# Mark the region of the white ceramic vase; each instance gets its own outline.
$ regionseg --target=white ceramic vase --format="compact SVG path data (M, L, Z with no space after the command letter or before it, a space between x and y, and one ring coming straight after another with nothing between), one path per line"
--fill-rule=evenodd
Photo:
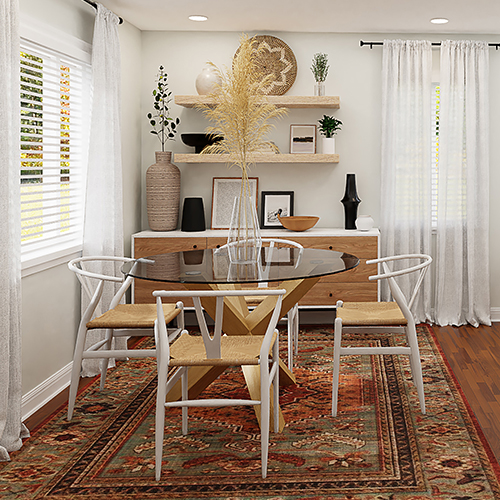
M220 83L220 77L212 66L206 65L196 79L196 89L199 95L205 95L210 93L213 89L213 85L216 83Z
M355 222L356 226L357 229L361 231L368 231L372 229L374 225L374 221L372 217L369 215L359 215Z
M335 137L329 137L331 138L326 137L322 137L322 153L325 154L335 154Z

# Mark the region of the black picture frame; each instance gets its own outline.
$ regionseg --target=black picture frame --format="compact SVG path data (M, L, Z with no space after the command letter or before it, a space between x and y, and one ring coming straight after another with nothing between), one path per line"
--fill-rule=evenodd
M261 229L270 228L278 228L282 226L277 217L278 211L281 207L282 211L282 216L293 216L294 212L294 191L261 191Z

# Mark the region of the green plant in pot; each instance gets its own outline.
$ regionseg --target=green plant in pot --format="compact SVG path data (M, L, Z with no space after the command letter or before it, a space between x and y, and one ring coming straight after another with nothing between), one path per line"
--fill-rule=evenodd
M154 112L147 115L150 124L153 128L150 132L157 136L161 144L161 151L155 151L156 162L147 169L146 176L146 190L148 221L151 230L158 231L170 231L177 229L180 200L180 171L177 166L171 163L172 151L165 151L165 145L167 141L174 140L180 123L180 118L173 119L170 115L171 92L168 85L168 76L164 71L164 67L160 65L156 80L156 88L152 91Z
M322 139L322 154L335 154L335 134L340 130L342 126L342 122L335 117L331 116L324 115L322 119L318 120L319 125L319 129L321 133L324 137Z
M329 68L328 61L328 55L323 53L316 53L313 57L311 69L316 82L314 95L320 96L325 95L325 83Z

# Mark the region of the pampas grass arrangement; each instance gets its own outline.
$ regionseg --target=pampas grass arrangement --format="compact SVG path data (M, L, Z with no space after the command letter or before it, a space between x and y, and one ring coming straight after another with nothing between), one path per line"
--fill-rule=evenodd
M233 60L232 68L222 71L214 65L210 63L220 78L220 83L215 83L210 96L214 102L214 106L199 105L205 116L214 124L206 129L206 133L224 137L221 141L203 148L202 154L210 153L215 154L228 154L230 159L229 166L237 165L240 169L242 179L240 195L240 205L245 197L250 198L250 188L248 178L250 167L254 162L251 155L269 147L279 153L278 148L266 139L273 125L270 121L283 116L288 112L283 108L279 108L268 102L264 90L272 79L272 75L263 78L259 73L255 59L260 51L256 40L243 33L240 39L240 46ZM240 224L244 227L248 224Z

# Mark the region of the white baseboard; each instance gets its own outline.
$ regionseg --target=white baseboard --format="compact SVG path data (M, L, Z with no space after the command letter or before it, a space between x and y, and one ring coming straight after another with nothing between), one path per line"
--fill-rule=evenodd
M22 396L21 408L22 418L23 421L41 408L63 390L70 385L72 362L71 362L26 394Z
M500 322L500 308L496 307L495 308L491 308L490 313L492 322Z

